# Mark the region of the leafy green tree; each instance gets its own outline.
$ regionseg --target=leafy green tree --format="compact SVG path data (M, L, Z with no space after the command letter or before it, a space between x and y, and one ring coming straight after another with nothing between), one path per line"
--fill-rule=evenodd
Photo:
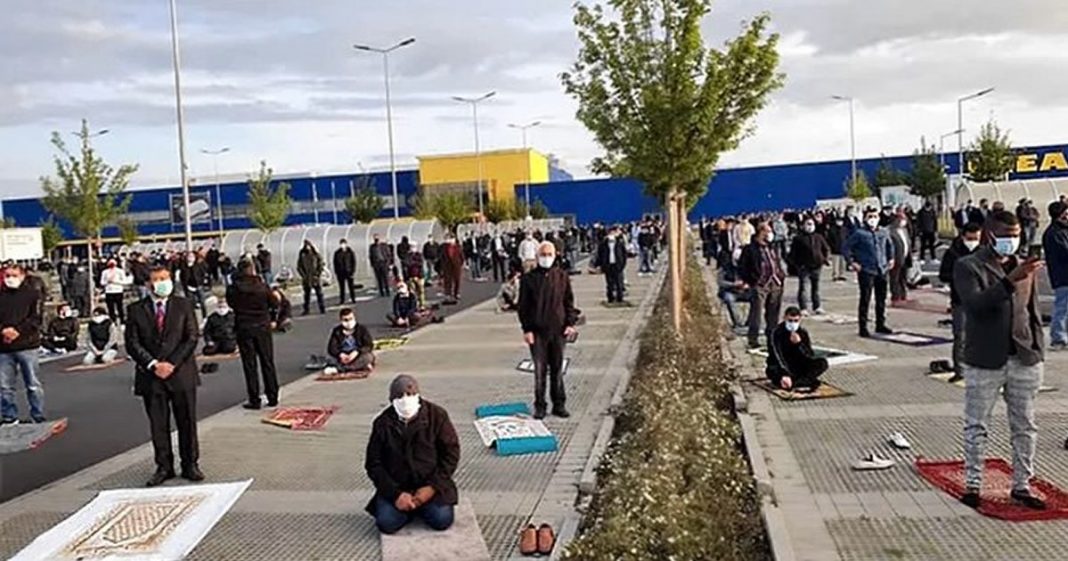
M55 177L41 177L40 182L45 195L41 202L48 211L70 224L75 234L87 239L91 305L95 305L95 291L92 287L93 272L92 268L94 242L98 241L105 226L114 223L127 212L131 199L129 195L124 195L131 177L137 170L139 166L127 164L114 169L98 156L92 147L88 121L83 119L79 135L81 145L78 154L70 151L59 132L53 132L51 142L58 153L54 157Z
M412 210L412 216L420 220L431 220L435 218L435 207L433 198L424 193L412 197L408 200Z
M10 217L3 217L0 221L0 229L8 229L18 227L14 219Z
M878 167L872 181L873 186L878 190L884 187L900 186L906 184L906 179L905 174L893 167L889 160L884 158Z
M351 197L345 201L345 207L355 223L369 223L377 218L385 207L385 200L379 196L373 187L364 187L359 190Z
M912 194L926 199L939 196L945 192L946 184L946 177L944 169L940 161L936 146L926 146L925 142L921 142L921 148L914 153L913 167L908 177L908 184L911 188Z
M1016 155L1009 138L1009 131L1002 131L995 121L991 120L982 126L978 135L969 147L966 158L969 175L974 182L1004 181L1015 168Z
M578 100L577 118L589 129L605 153L591 162L593 172L641 179L647 192L667 204L669 216L682 217L681 205L693 205L705 193L721 153L733 149L753 131L752 119L766 105L770 93L782 85L784 77L779 73L778 34L769 33L770 16L764 13L745 25L740 35L718 48L705 46L701 28L711 10L712 0L606 0L592 6L578 1L574 20L581 48L574 66L560 76L566 92ZM681 327L683 226L670 219L673 308L676 328Z
M273 169L268 168L265 161L261 161L261 166L256 175L249 178L249 194L250 202L249 217L253 224L266 235L284 225L290 211L292 200L289 194L290 184L285 182L272 186Z
M62 230L52 217L47 220L40 223L42 238L42 243L45 255L50 255L55 249L64 239L64 235Z
M504 221L513 220L517 217L516 211L518 207L514 201L509 201L498 199L490 201L485 207L485 213L487 220L491 223L499 223Z
M534 219L545 219L549 218L550 213L548 208L543 202L539 200L535 200L530 209L530 216Z
M119 236L125 245L130 246L137 242L139 238L139 233L136 224L130 219L125 217L117 220L117 225L119 232Z
M469 220L475 208L469 196L459 193L444 193L431 197L435 217L447 231L455 231L456 226Z
M860 202L874 195L866 175L862 170L858 170L855 182L851 182L848 176L843 183L846 196L858 202Z

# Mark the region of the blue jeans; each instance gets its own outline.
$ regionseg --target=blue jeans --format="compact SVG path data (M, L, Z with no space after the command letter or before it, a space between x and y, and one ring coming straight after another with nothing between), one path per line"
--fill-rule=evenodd
M654 271L652 263L652 251L648 248L641 247L639 250L640 252L640 273L651 273Z
M37 376L38 368L39 352L37 348L23 351L0 353L0 416L6 421L18 420L18 410L15 400L15 391L19 371L25 384L31 416L34 420L44 419L43 400L44 393L43 388Z
M805 270L798 271L798 303L801 310L816 310L821 309L820 286L821 269ZM809 301L807 292L811 294L811 308L809 308Z
M718 296L728 314L732 328L735 328L739 326L737 303L737 298L734 292L727 290L719 292Z
M439 504L432 501L426 504L412 512L401 512L390 502L376 495L375 502L375 515L376 525L383 534L394 534L406 525L417 515L433 530L442 531L446 530L452 526L454 519L454 507L450 505Z
M1052 313L1050 332L1051 343L1068 343L1068 286L1055 288L1055 298Z

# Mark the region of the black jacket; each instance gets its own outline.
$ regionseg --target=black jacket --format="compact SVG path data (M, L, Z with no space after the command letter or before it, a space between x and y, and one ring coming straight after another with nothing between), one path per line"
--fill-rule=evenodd
M828 262L830 257L830 246L821 234L802 232L794 237L790 250L788 259L790 264L798 271L813 271L818 270Z
M756 287L760 279L761 273L762 246L754 240L743 249L738 265L738 277L752 287ZM781 275L781 257L776 247L772 245L768 245L775 261L774 265Z
M353 335L355 337L357 348L361 354L368 352L372 352L374 348L374 341L368 329L363 324L357 323ZM342 352L342 345L345 338L344 328L340 325L336 325L332 331L329 338L327 348L328 356L338 359Z
M929 234L933 234L937 232L937 215L933 207L930 208L925 206L917 213L915 222L918 230L920 233Z
M800 344L793 344L789 342L790 333L782 323L773 329L771 336L771 346L768 351L768 355L765 372L769 380L778 387L785 376L795 376L799 374L791 370L791 365L801 362L803 357L807 359L815 358L809 333L803 327L799 327L797 332L801 339Z
M19 336L10 343L5 343L0 336L0 353L15 352L38 348L41 341L42 318L41 311L41 294L29 281L28 275L18 289L10 289L5 286L0 292L0 330L12 327L19 331Z
M198 288L209 284L209 272L207 266L203 261L197 260L191 267L187 262L183 262L181 269L181 279L182 285L188 288Z
M226 299L234 314L234 321L239 331L250 331L256 329L268 329L271 318L272 293L267 284L258 276L250 276L238 275L227 289L226 294Z
M258 251L255 257L255 261L257 268L257 272L261 274L270 273L272 269L272 255L268 250L264 249Z
M626 243L622 237L617 237L614 246L615 262L614 267L621 270L625 268L627 259L627 254ZM599 268L603 270L613 265L609 265L609 246L607 238L600 243L597 253L597 263Z
M203 333L205 342L210 342L215 344L236 342L235 323L235 313L231 312L224 315L216 313L210 314L205 322Z
M321 284L321 278L324 266L322 256L315 250L305 247L300 250L298 257L298 263L297 272L301 276L303 286L317 286Z
M162 334L157 330L155 320L155 301L151 298L145 298L129 305L127 309L127 324L125 328L125 343L126 351L135 363L134 395L142 396L168 391L177 393L193 391L200 382L194 354L199 337L196 314L190 300L172 295L167 302L164 328ZM172 376L165 380L160 380L148 366L154 361L168 362L176 366Z
M356 260L354 251L350 248L346 246L335 251L333 258L333 265L336 276L340 278L346 278L351 277L355 274L356 268Z
M393 258L392 248L384 242L379 241L370 245L368 249L368 254L370 262L373 268L388 267L392 264Z
M963 243L963 238L957 236L943 255L940 263L939 276L940 281L949 285L951 289L951 303L954 305L960 305L960 297L958 293L953 279L954 273L954 267L958 259L966 256L972 253Z
M72 340L76 340L79 332L79 323L77 319L72 317L65 318L59 317L55 317L48 325L46 332L46 337L51 340L57 339Z
M562 335L565 329L576 324L580 312L574 306L574 298L569 275L559 267L546 268L536 267L521 277L519 295L519 307L518 314L523 332L547 335Z
M1068 286L1068 226L1054 220L1047 228L1043 235L1042 242L1044 254L1052 287L1056 288Z
M404 297L398 292L394 297L392 305L392 312L395 317L400 318L408 318L418 310L418 301L414 294L409 293Z
M407 423L401 420L392 407L385 408L374 421L365 456L365 469L375 488L375 495L393 503L402 492L413 493L425 485L435 489L434 504L453 505L458 503L458 491L453 478L460 459L460 445L458 436L445 409L421 397L420 411ZM373 497L366 508L369 513L375 514Z

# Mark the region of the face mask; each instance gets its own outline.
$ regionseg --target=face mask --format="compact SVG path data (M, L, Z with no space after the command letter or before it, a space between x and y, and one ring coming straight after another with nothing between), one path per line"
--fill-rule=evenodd
M899 221L898 225L899 225L900 228L906 228L907 226L907 222L905 221Z
M407 395L393 400L392 401L393 408L400 418L407 420L415 417L420 408L420 399L418 395Z
M71 314L70 310L65 309L60 311L58 315L62 318L68 318L72 315Z
M963 240L963 244L969 252L974 251L980 244L980 240Z
M774 233L769 232L766 236L765 240L768 244L773 242L775 238Z
M95 315L97 316L93 316L92 321L97 324L103 323L109 319L110 318L106 315Z
M807 233L813 233L815 230L815 225L813 224L806 224L803 226L803 230Z
M345 320L341 322L342 327L346 330L350 330L350 331L354 329L356 325L356 321L354 320Z
M866 222L869 227L873 229L877 228L879 224L879 219L877 218L871 218L866 221Z
M224 316L231 312L230 308L226 307L220 307L216 309L216 313L222 316Z
M539 267L546 269L551 268L555 260L555 256L538 256L537 260Z
M787 331L791 332L795 332L799 329L800 325L800 321L786 321L785 324Z
M161 298L166 298L170 296L173 291L173 282L168 279L157 281L153 284L153 291L155 295Z
M997 253L1002 256L1009 256L1014 254L1017 252L1020 241L1018 237L996 237L994 240L994 248Z
M18 289L24 281L23 277L15 277L9 276L4 279L5 284L8 288L13 289Z

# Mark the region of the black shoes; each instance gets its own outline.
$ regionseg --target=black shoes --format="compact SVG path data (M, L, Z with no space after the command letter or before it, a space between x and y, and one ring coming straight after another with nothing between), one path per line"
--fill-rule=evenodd
M182 478L192 482L198 482L202 481L206 478L203 473L198 466L194 465L183 469L181 475Z
M568 418L572 415L568 412L566 408L561 406L562 407L554 407L552 411L552 415L559 418Z
M973 509L977 509L981 506L981 501L979 492L974 490L967 490L963 496L961 497L960 502L969 507Z
M546 409L543 407L536 407L533 416L533 418L537 420L543 420L546 416Z
M157 470L149 480L145 484L146 487L156 487L168 480L173 479L175 475L174 471Z
M895 332L890 328L885 325L880 325L876 327L875 332L882 335L889 335Z
M1027 490L1013 490L1010 494L1010 496L1017 504L1033 510L1046 510L1046 503L1042 500L1032 494Z
M260 410L263 406L259 403L245 402L247 403L242 404L242 407L247 410Z
M864 338L868 338L872 337L870 332L866 326L861 326L859 329L859 337Z

